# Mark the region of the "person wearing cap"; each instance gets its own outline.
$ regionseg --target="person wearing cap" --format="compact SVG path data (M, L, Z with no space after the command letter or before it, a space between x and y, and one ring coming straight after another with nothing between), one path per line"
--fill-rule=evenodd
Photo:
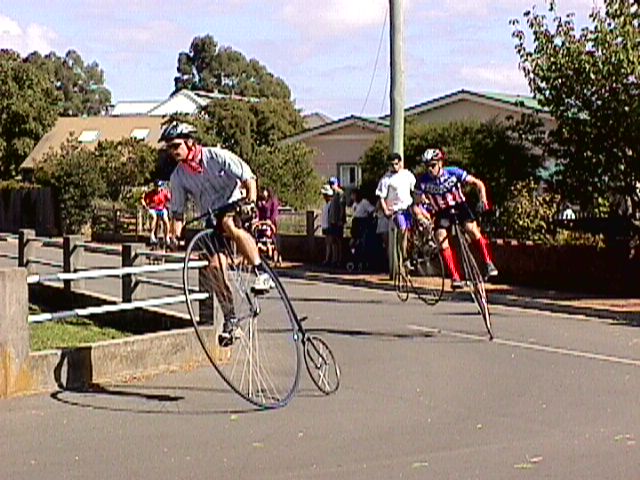
M158 227L158 219L161 219L164 229L164 235L165 245L168 245L170 240L170 225L167 207L170 201L171 197L170 191L166 187L165 181L160 180L156 180L152 189L148 191L142 196L141 201L142 205L147 209L152 218L150 232L150 244L155 245L158 241L156 235L156 231Z
M321 231L324 237L325 243L325 255L323 265L328 265L331 263L333 255L333 247L334 239L330 233L329 224L329 214L330 204L334 193L332 188L327 183L321 187L321 193L325 202L322 208L321 219Z
M333 256L330 262L335 266L339 266L342 261L342 252L343 248L344 226L346 222L346 197L344 191L340 186L339 178L333 176L328 179L328 184L333 193L329 208L329 227L330 233L333 238Z

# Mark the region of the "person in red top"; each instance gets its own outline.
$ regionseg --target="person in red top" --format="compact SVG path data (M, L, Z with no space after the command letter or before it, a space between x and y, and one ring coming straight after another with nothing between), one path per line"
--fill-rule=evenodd
M157 244L156 230L158 223L158 217L162 220L164 228L164 235L165 245L168 245L170 240L170 227L167 207L171 199L170 191L167 189L164 181L157 180L154 185L153 189L145 193L142 198L142 203L148 210L152 217L151 231L150 236L150 244Z

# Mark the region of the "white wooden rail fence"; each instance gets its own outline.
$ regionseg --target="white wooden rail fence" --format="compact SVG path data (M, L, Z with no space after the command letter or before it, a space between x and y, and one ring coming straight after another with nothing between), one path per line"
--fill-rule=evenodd
M183 284L142 276L159 272L182 271L185 266L183 254L165 253L146 250L144 244L126 243L121 246L110 246L84 242L80 236L65 236L60 240L37 237L34 231L26 229L19 231L18 235L0 233L0 240L18 240L17 254L0 252L0 256L17 260L17 265L27 269L27 284L62 282L66 292L85 290L84 280L93 280L114 277L121 278L121 303L73 309L50 313L29 314L28 323L35 323L61 319L77 316L85 316L181 303L186 300L184 294L141 299L136 294L136 287L142 283L183 291ZM91 269L83 263L84 252L121 257L120 267ZM38 247L50 247L62 249L62 261L54 261L38 256ZM36 269L38 265L62 269L54 273L37 273ZM206 265L206 261L188 261L188 268L200 268ZM205 300L210 296L206 293L195 293L189 296L194 300ZM164 259L166 263L154 265L145 264L148 258Z

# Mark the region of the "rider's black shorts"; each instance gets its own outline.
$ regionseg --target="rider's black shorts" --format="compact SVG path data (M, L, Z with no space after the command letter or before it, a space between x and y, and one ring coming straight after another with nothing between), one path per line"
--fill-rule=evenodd
M207 250L211 249L212 250L207 252L211 255L224 249L225 241L225 236L223 232L222 219L228 216L233 216L237 226L241 226L240 212L239 214L240 208L238 203L234 203L229 205L223 209L217 211L215 215L215 223L212 218L208 217L205 222L205 228L214 230L210 235L210 246Z
M448 229L453 223L457 216L458 222L462 225L473 222L476 220L466 202L458 204L454 207L439 211L435 215L434 225L436 229Z

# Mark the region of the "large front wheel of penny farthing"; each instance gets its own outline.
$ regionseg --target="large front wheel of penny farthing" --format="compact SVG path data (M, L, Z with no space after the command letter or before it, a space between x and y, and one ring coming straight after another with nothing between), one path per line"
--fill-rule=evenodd
M268 268L261 272L270 276L270 289L265 292L254 292L253 287L256 277L254 269L238 256L233 254L234 249L226 245L218 245L212 230L206 230L197 234L187 247L183 272L183 282L187 308L195 329L197 337L208 359L222 378L233 390L250 403L263 408L276 408L286 405L293 395L298 385L300 358L298 336L290 306L280 283L274 278L274 273ZM225 318L237 318L232 344L228 345L220 336Z
M494 337L488 301L483 277L467 242L464 237L460 236L460 243L464 273L466 282L472 297L480 313L489 336L489 340L493 340Z

